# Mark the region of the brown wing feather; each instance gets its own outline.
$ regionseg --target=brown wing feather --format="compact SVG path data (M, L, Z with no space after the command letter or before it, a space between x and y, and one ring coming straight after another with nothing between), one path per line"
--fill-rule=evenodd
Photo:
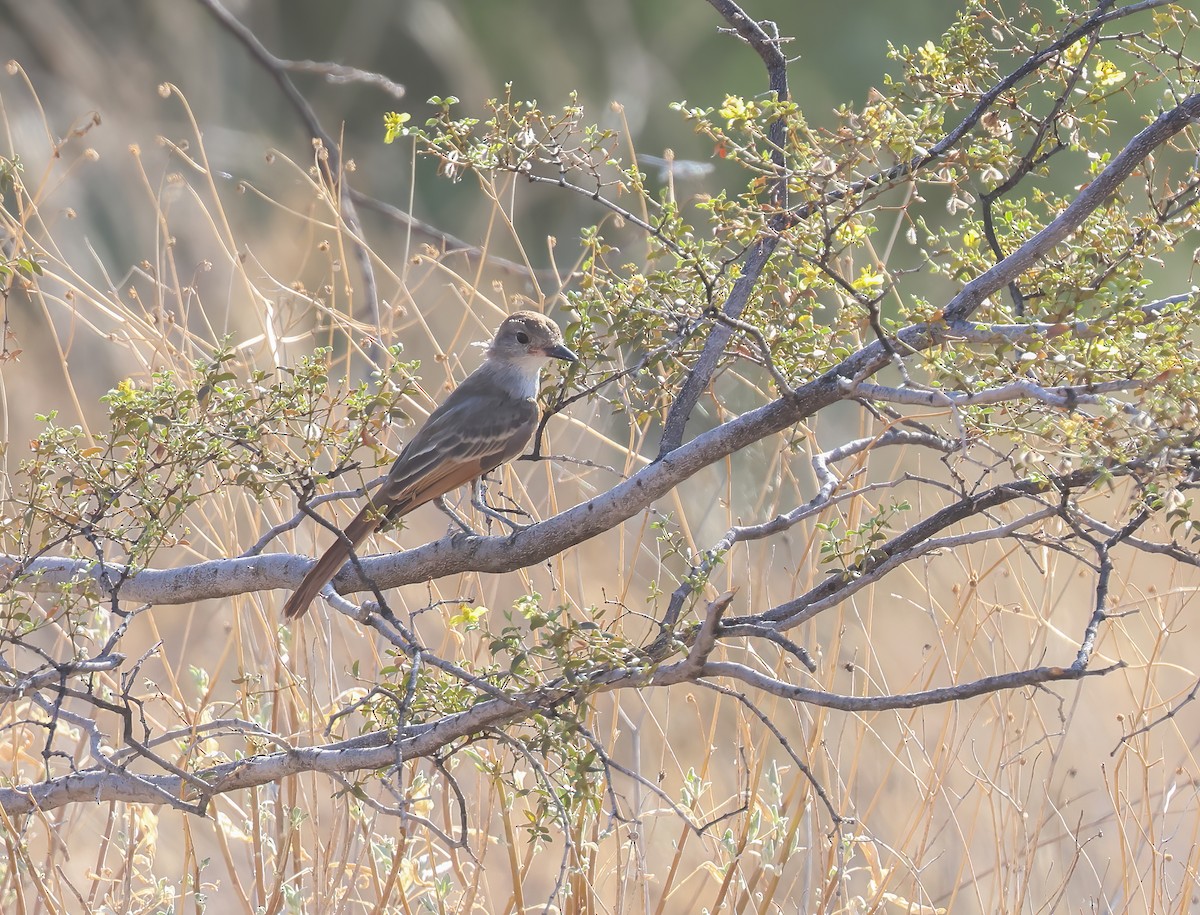
M397 461L384 485L375 498L377 504L386 505L385 514L390 518L397 517L396 510L407 511L449 492L480 476L519 454L531 436L537 417L536 408L529 404L529 411L514 412L510 401L505 418L490 419L472 427L460 428L443 427L441 438L429 442L425 450L406 450Z
M370 502L348 525L341 536L310 569L284 606L284 617L291 619L301 616L326 583L333 579L355 548L385 521L394 521L410 511L465 484L520 454L536 426L538 414L534 401L516 400L507 394L475 389L469 377L431 416L401 452L383 484Z
M408 495L426 489L421 481L445 462L460 463L477 462L479 476L520 453L535 428L538 416L536 405L532 400L518 400L503 392L478 390L473 375L453 392L443 405L435 411L398 456L381 491L376 497L377 501L400 502ZM428 501L471 479L468 478L422 500Z

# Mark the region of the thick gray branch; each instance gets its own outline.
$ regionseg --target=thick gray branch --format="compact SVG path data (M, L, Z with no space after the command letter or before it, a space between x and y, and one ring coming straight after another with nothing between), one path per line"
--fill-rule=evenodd
M529 703L492 699L423 727L410 729L410 734L394 742L384 732L376 732L329 745L289 749L225 763L195 772L188 784L178 775L141 775L120 770L88 769L28 786L0 789L0 806L9 816L54 809L71 803L121 801L162 804L164 796L181 798L185 802L207 801L207 797L279 781L283 777L308 772L334 774L387 768L412 758L428 756L462 737L505 725L532 712ZM198 779L210 785L205 797L200 797L190 783ZM561 697L547 690L548 702Z
M989 296L1031 268L1057 245L1073 234L1090 214L1112 198L1120 184L1155 150L1200 118L1200 94L1192 94L1175 108L1161 114L1132 140L1079 194L1054 220L1010 255L967 284L944 311L945 321L950 322L967 318L978 309Z

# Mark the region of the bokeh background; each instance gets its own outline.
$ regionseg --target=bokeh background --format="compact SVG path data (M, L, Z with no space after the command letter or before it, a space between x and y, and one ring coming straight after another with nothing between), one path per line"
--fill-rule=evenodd
M168 214L173 258L204 309L173 316L207 339L253 340L264 333L259 301L270 300L292 332L262 358L296 359L327 339L311 334L313 297L354 312L355 265L338 254L309 181L310 138L270 77L197 1L0 1L0 58L20 65L0 80L7 145L23 156L26 183L40 187L40 215L82 283L155 312L152 273L163 265L161 219ZM1107 910L1154 911L1152 891L1135 898L1143 877L1166 883L1185 912L1199 826L1193 771L1196 715L1187 707L1135 758L1108 756L1131 721L1160 714L1187 693L1192 640L1162 633L1184 629L1195 582L1177 568L1126 563L1117 605L1141 613L1106 644L1105 660L1128 658L1134 672L1052 693L1014 693L945 710L860 718L766 705L802 748L818 749L813 768L879 845L858 847L861 886L902 869L906 886L925 885L941 904L954 897L964 911L1018 911ZM515 94L557 108L574 89L593 120L627 132L632 150L709 161L712 152L668 106L673 101L717 105L727 93L756 94L765 84L760 63L700 0L572 2L232 0L226 6L279 58L336 62L383 74L406 90L400 100L373 86L296 72L291 77L354 164L353 185L473 244L512 258L517 250L469 183L453 184L383 141L382 115L392 109L427 117L429 95L458 96L469 113L511 81ZM1016 557L995 547L968 560L952 557L804 633L826 664L823 685L857 695L932 687L1001 669L1064 661L1090 610L1090 580L1049 556ZM763 0L746 7L790 37L791 85L811 124L832 125L835 106L861 104L887 71L886 44L920 44L949 26L956 6L943 0L875 0L813 4ZM98 422L105 389L154 365L142 348L107 345L120 319L73 314L64 296L55 309L14 297L7 318L24 354L0 366L10 468L36 425L33 414L59 410L71 421ZM443 271L408 272L414 242L398 224L363 210L364 234L379 259L386 329L434 368L425 376L431 395L475 365L468 343L481 339L514 294L534 294L528 284L502 275L503 294L483 282L481 303L468 304ZM746 766L769 775L780 756L735 712L689 696L671 712L665 695L603 710L623 758L676 780L692 765L733 798ZM253 607L263 622L251 637L244 605L208 607L198 619L167 612L143 640L166 639L166 665L182 670L203 657L213 679L238 676L225 651L232 638L277 661L268 644L274 603L268 598ZM569 270L581 227L602 218L581 197L525 187L512 207L516 226L535 268ZM726 581L765 601L810 582L813 540L799 535L776 548L748 550ZM558 572L581 593L594 593L618 567L619 598L632 600L630 567L657 561L644 547L627 554L618 536L588 546ZM342 660L378 651L339 621L294 645L293 663L334 701L344 682L317 661L331 647ZM692 842L683 861L692 882L663 911L691 911L722 852ZM239 862L241 853L165 814L161 830ZM528 577L486 585L476 598L497 605L548 580L535 570ZM642 840L662 848L687 845L676 820L664 815ZM705 546L729 521L725 508L695 515L694 541ZM555 440L563 451L595 452L585 416ZM730 165L714 161L715 171L688 190L713 192L743 179ZM288 801L316 809L329 801L329 783L314 778ZM705 477L674 503L682 516L722 483ZM670 854L639 885L632 867L622 893L635 900L664 875ZM808 808L797 841L821 849L821 811ZM180 163L200 149L191 112L214 176L210 185ZM795 887L818 885L828 859L815 851ZM537 473L528 485L542 505L563 482ZM229 251L253 265L255 296L240 285ZM162 841L161 871L176 879L180 850ZM417 535L436 536L445 526L436 515L415 521ZM792 768L779 790L799 792L805 780ZM71 814L74 828L99 828L86 810ZM231 880L219 878L211 898L225 899ZM232 229L213 226L215 199ZM541 899L554 879L552 866L536 888ZM311 553L320 537L297 544Z
M515 95L558 108L575 89L592 120L625 131L638 152L712 161L712 151L668 106L673 101L718 105L727 92L753 95L763 90L764 76L756 56L733 36L719 34L720 21L708 4L694 0L588 3L395 2L360 0L349 4L236 2L226 5L276 56L293 60L331 61L382 74L404 88L403 100L364 83L331 83L319 75L297 72L291 77L356 167L353 186L474 244L485 240L490 216L470 187L436 178L432 163L408 163L397 149L382 144L382 114L390 109L411 112L419 122L430 113L429 96L457 96L465 113L478 112L511 81ZM273 149L303 165L311 161L308 134L269 76L199 3L134 0L117 4L51 1L1 3L0 57L19 61L39 96L44 113L11 81L3 95L14 145L36 163L47 142L45 123L61 138L97 113L103 122L67 155L89 146L100 155L81 180L65 182L50 200L59 213L70 207L79 217L62 244L87 241L86 258L116 281L147 255L145 241L154 238L154 212L144 205L146 182L164 181L178 164L158 138L195 145L183 105L157 91L164 82L178 87L201 130L209 163L231 188L243 180L284 195L286 180L266 160ZM846 9L764 1L753 14L776 21L789 42L792 85L814 125L832 124L835 105L859 103L883 77L886 44L921 43L951 23L953 4L915 1L897 18L887 2L859 2ZM560 264L570 265L586 205L544 187L522 192L516 206L517 228L532 237L555 236ZM298 238L278 231L278 210L250 199L237 214L240 245L284 276L303 275L293 254L292 270L284 268ZM401 258L406 239L395 225L363 212L367 237L380 256ZM716 173L687 190L713 192L742 179L736 170L718 161ZM202 261L208 253L182 226L174 225L182 263ZM527 252L537 268L549 265L545 244ZM511 256L513 247L501 238L496 253ZM145 179L128 150L137 144Z

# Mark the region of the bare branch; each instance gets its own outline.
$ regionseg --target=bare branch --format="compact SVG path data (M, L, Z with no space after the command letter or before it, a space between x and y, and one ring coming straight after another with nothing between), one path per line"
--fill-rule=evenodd
M1124 661L1102 669L1092 670L1052 666L1017 671L986 677L968 683L918 692L871 697L846 696L792 685L763 674L743 664L733 662L711 661L705 665L703 676L728 678L743 682L761 691L793 701L848 712L870 712L897 709L908 709L964 700L1001 691L1040 685L1045 683L1077 680L1092 676L1102 676L1126 666ZM678 664L662 669L655 679L656 686L675 682Z
M950 338L974 343L987 344L1003 343L1025 346L1067 334L1081 340L1093 339L1108 332L1103 325L1087 321L1060 323L1041 322L1007 325L1000 324L990 325L978 324L968 321L955 321L950 326ZM1196 299L1198 293L1190 292L1159 299L1136 306L1147 322L1158 320L1170 306L1187 303Z
M1156 384L1154 379L1135 380L1123 379L1079 385L1044 387L1031 381L1022 379L992 388L975 391L927 390L895 388L845 380L846 391L862 399L901 404L959 408L967 406L984 405L1026 400L1034 400L1056 407L1071 409L1083 404L1098 404L1104 402L1100 395L1130 391L1141 391Z
M681 446L686 425L702 393L708 386L731 337L739 317L745 308L762 273L780 241L779 232L785 223L780 216L776 216L751 246L741 265L741 271L720 311L727 320L714 323L701 353L691 368L687 379L669 408L660 442L659 459ZM787 77L787 62L779 47L778 36L770 36L760 23L754 22L733 0L708 0L761 58L767 71L770 90L780 102L790 99ZM782 118L777 118L768 129L768 140L773 147L771 160L776 172L771 185L772 203L781 209L787 207L787 177L784 171L783 147L785 124Z
M397 100L404 98L407 92L404 86L389 79L381 74L362 70L355 67L328 61L296 60L280 60L281 67L294 72L303 72L323 76L329 83L362 83L379 89Z

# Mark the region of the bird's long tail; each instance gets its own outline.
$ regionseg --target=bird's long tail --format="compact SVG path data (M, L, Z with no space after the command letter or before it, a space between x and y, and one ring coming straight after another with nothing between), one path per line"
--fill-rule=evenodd
M336 541L309 570L297 588L284 605L283 614L286 619L295 619L305 614L311 602L328 582L332 580L352 553L384 520L380 515L378 507L369 504L350 522Z

